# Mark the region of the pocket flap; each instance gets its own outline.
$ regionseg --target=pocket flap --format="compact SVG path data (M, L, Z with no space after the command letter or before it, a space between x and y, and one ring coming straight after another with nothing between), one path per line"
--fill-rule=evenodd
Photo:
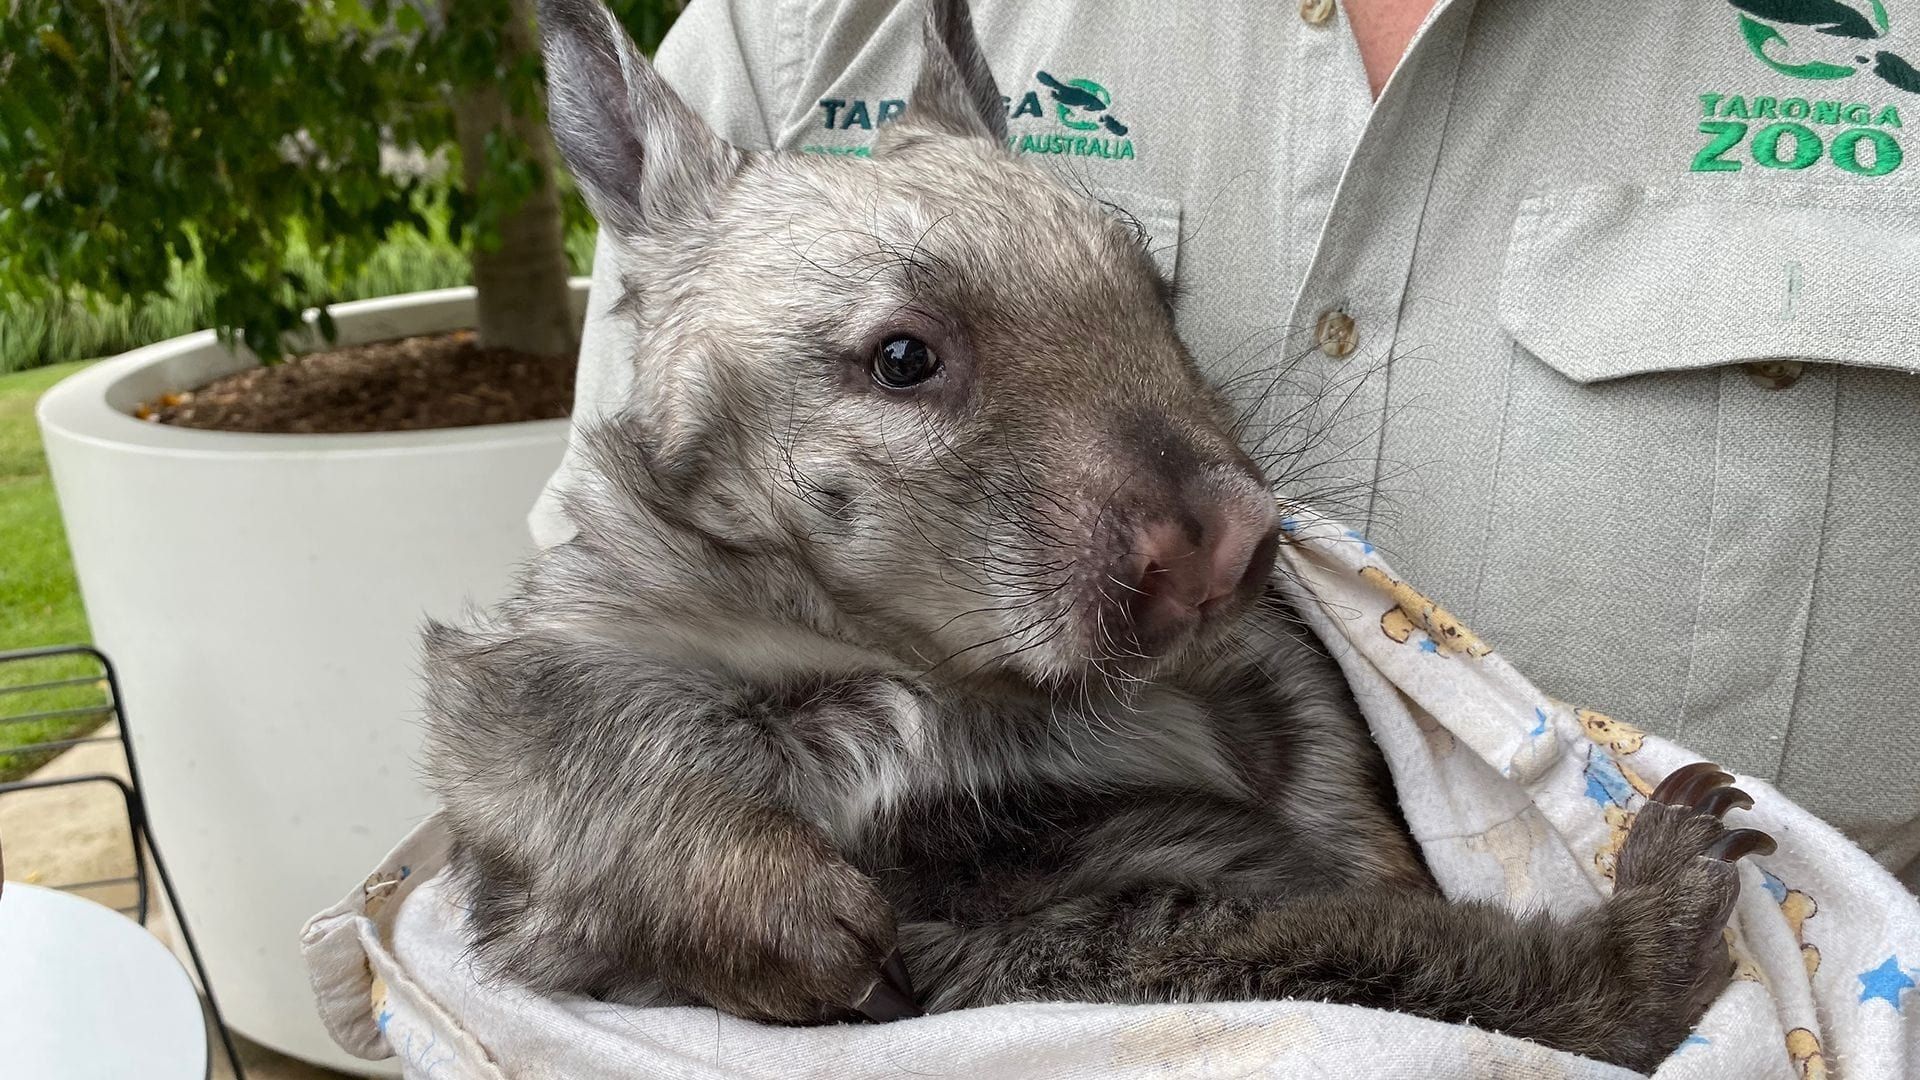
M1744 186L1709 193L1696 188L1590 185L1555 190L1524 200L1515 221L1500 284L1499 311L1502 324L1520 345L1572 380L1592 382L1648 372L1693 369L1771 357L1920 371L1920 194L1899 189L1802 186L1763 192Z

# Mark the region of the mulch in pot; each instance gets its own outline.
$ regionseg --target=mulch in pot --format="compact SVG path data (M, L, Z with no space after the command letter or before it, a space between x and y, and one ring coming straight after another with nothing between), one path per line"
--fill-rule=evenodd
M174 393L139 408L140 419L198 429L266 433L344 433L437 429L566 417L572 402L576 358L535 356L510 350L482 347L473 331L461 330L323 350L227 376L189 392Z

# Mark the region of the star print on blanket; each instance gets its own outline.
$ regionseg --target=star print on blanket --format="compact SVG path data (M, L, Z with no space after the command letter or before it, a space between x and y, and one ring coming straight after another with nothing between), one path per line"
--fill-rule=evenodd
M1400 580L1354 532L1302 509L1287 514L1283 564L1296 596L1347 671L1391 766L1410 825L1449 895L1489 897L1570 914L1596 904L1611 886L1615 856L1655 781L1699 757L1620 718L1547 698L1441 606ZM1741 776L1737 782L1757 800L1746 824L1777 837L1780 849L1742 866L1743 890L1728 937L1736 976L1690 1039L1654 1074L1658 1077L1899 1077L1920 1074L1920 1032L1908 1017L1920 975L1920 904L1864 852L1762 782ZM1422 622L1438 622L1441 634L1484 649L1421 648L1422 639L1439 636ZM1435 730L1447 733L1447 750L1436 750ZM1471 755L1450 752L1455 743L1472 748ZM1374 612L1384 622L1367 633Z

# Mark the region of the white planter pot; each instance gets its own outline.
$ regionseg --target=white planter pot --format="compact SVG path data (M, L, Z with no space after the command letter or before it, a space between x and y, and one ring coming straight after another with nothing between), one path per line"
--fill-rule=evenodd
M250 366L205 332L159 343L92 366L57 385L42 398L38 416L95 641L117 664L153 824L227 1017L236 1030L281 1052L367 1073L369 1065L341 1053L317 1020L297 940L305 918L333 902L432 807L418 779L418 630L428 614L447 617L504 595L517 563L531 551L524 517L563 452L567 424L560 420L418 432L306 436L209 432L144 423L130 416L136 404ZM342 345L473 325L474 290L462 288L342 304L333 308ZM577 279L574 300L583 309L586 279Z

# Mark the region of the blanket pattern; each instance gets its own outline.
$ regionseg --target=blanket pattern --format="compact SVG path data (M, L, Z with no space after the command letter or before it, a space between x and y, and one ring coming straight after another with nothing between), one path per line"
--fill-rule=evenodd
M1623 1078L1632 1072L1491 1032L1339 1004L1293 1001L1151 1006L1028 1004L970 1010L888 1025L805 1029L763 1027L703 1009L634 1009L581 999L545 998L477 976L465 943L461 902L445 882L446 834L435 818L410 835L365 884L309 923L303 942L323 1017L342 1046L367 1058L397 1057L407 1077L454 1079L755 1076L1152 1077L1362 1075L1392 1078ZM1288 508L1277 580L1344 671L1388 761L1409 826L1445 893L1581 919L1610 892L1615 858L1638 810L1661 777L1699 757L1626 721L1543 695L1476 634L1395 574L1363 536L1305 508ZM1920 1071L1920 902L1857 846L1758 779L1736 778L1756 803L1733 823L1765 830L1779 842L1775 854L1741 861L1742 893L1727 935L1736 975L1691 1035L1655 1073L1656 1079L1894 1080Z

